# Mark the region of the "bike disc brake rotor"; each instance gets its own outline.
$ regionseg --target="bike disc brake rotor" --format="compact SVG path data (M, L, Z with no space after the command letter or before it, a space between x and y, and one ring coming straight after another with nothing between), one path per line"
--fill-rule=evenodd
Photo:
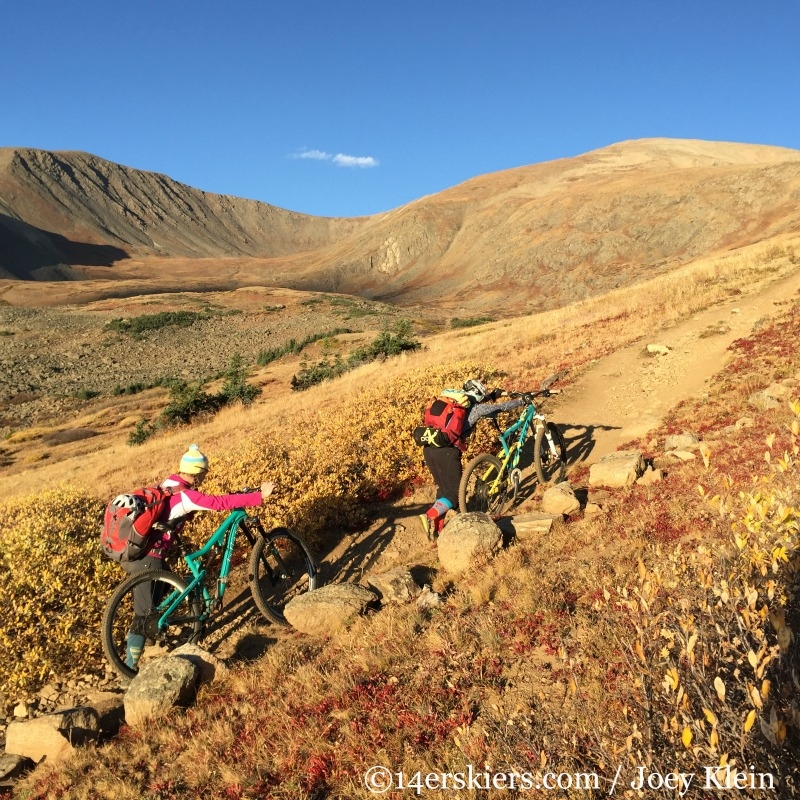
M520 486L522 475L520 468L514 468L509 475L509 484L511 488L511 495L512 499L516 499Z
M161 613L156 610L153 610L145 617L142 624L143 632L146 638L156 641L160 639L163 635L163 631L159 630L158 623Z

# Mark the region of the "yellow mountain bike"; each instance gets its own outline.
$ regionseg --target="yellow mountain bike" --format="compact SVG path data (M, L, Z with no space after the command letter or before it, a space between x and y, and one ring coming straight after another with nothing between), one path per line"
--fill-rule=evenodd
M498 428L498 438L501 448L497 456L487 453L482 453L473 458L464 469L459 488L459 509L461 513L472 512L482 512L496 518L502 515L503 511L515 502L520 492L522 473L520 466L532 461L539 484L555 484L564 479L567 463L567 449L563 435L556 424L547 420L535 405L534 400L539 397L549 397L560 391L543 388L538 391L503 393L509 397L522 397L525 402L518 420L504 431L500 430L498 423L493 420ZM526 452L525 445L533 439L533 459L522 459Z

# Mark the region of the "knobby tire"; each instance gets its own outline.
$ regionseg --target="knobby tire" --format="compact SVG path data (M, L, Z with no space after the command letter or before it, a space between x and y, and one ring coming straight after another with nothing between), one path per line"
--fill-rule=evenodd
M543 485L555 484L562 481L566 472L567 458L566 445L563 435L556 424L548 421L546 427L552 437L556 452L555 456L551 451L545 433L545 426L538 428L535 439L534 450L534 461L535 469L539 483Z
M149 570L129 577L120 584L107 602L102 619L102 645L105 656L114 669L122 676L132 678L139 670L128 667L125 662L128 632L134 624L133 590L142 583L152 583L151 591L161 604L171 594L184 592L189 584L181 577L166 570ZM201 617L201 604L194 592L185 598L171 616L167 630L158 630L157 621L162 613L155 608L136 625L145 637L159 645L162 651L174 649L185 643L195 642L203 627ZM142 658L146 659L148 650L146 646Z
M257 540L251 553L250 564L250 584L252 596L259 611L267 618L281 625L289 625L284 615L284 608L289 601L303 593L315 589L317 584L317 570L312 556L304 542L297 536L286 529L278 528Z
M490 495L490 485L503 471L503 464L499 459L489 453L482 453L471 460L464 469L459 487L459 513L480 512L485 513L495 518L501 515L508 498L506 477L502 477L494 493Z

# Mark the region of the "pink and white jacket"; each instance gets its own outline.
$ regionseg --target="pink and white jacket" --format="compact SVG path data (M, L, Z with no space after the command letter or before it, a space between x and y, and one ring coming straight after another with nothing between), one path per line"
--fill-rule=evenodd
M168 512L162 521L182 520L176 527L177 532L199 511L227 511L248 506L261 506L263 499L260 491L225 495L207 495L193 488L178 475L174 473L162 482L161 486L167 489L171 488L176 491L168 500ZM174 544L172 532L165 530L154 542L148 554L161 558Z

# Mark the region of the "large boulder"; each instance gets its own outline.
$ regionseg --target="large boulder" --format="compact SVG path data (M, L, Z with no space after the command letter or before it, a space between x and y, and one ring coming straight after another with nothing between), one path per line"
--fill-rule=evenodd
M409 570L404 567L397 567L387 572L376 575L367 576L367 581L370 585L379 595L382 604L404 604L413 600L421 593L422 589L414 580Z
M352 583L328 584L318 589L294 597L284 608L284 615L288 623L301 632L313 635L326 635L349 624L354 618L362 614L371 606L377 603L377 595L370 589Z
M97 737L100 725L97 713L93 708L78 707L40 716L29 720L11 722L6 731L6 753L25 757L37 763L45 757L49 762L60 760L71 754L75 747Z
M174 706L186 706L194 699L199 671L195 663L186 658L169 655L151 661L145 664L133 679L124 697L125 720L128 725L134 727L143 725L149 720L165 716Z
M632 451L619 451L605 455L590 467L589 483L590 487L600 487L617 488L631 486L644 471L645 467L644 458L640 452Z
M477 558L491 556L502 547L502 531L488 515L478 512L471 512L455 516L444 528L437 539L438 557L443 568L450 573L464 573Z
M228 667L217 657L195 644L186 643L172 651L171 656L185 658L195 664L198 670L198 679L200 684L208 683L217 680L224 679L228 673Z
M577 498L571 485L566 481L555 485L546 489L542 497L541 504L542 511L547 514L554 515L562 515L567 516L575 513L580 510L580 502Z

